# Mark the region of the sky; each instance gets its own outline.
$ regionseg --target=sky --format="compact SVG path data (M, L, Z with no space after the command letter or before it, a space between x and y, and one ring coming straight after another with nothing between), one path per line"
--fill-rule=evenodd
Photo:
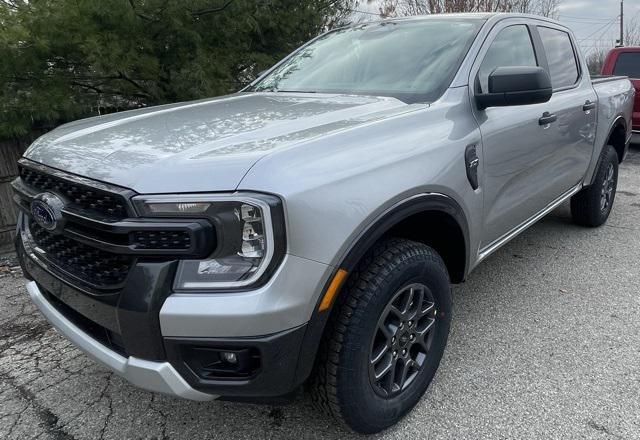
M619 26L620 0L560 0L559 13L559 20L564 23L574 31L579 44L586 55L597 48L607 49L615 46L616 39L619 38ZM638 24L638 29L640 33L640 0L624 0L624 9L625 23L629 23L634 17ZM377 12L377 6L375 1L369 3L365 0L360 2L359 9L368 12L367 16L376 18L372 13Z
M613 47L619 35L620 0L561 0L559 11L559 20L564 23L573 30L584 53L587 54L599 47L606 48ZM624 8L625 24L635 21L640 24L640 0L624 0Z

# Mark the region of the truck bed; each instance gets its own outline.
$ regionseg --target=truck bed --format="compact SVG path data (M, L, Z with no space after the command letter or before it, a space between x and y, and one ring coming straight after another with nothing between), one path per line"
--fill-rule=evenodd
M630 121L633 106L633 102L635 91L632 84L626 76L596 76L592 77L592 85L597 96L597 124L598 128L596 134L595 147L590 166L586 176L592 176L600 155L601 149L606 143L611 134L611 127L615 127L615 121L620 118L624 118L625 121ZM624 136L630 135L630 127L626 127L627 131Z

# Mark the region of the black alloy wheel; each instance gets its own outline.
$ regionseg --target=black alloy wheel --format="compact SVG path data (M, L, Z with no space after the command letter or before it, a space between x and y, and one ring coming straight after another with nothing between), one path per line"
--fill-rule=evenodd
M423 366L432 341L434 325L436 321L437 311L433 297L428 287L420 283L412 283L400 289L393 297L386 307L378 321L377 330L371 343L371 348L369 369L370 379L377 393L383 397L393 397L407 388L414 380Z

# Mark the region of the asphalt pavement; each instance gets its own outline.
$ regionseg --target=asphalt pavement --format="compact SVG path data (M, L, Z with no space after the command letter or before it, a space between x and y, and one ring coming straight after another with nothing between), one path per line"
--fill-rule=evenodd
M567 205L561 207L482 263L463 285L454 288L454 323L446 353L432 386L412 413L395 427L373 438L396 439L640 439L640 149L635 149L621 168L617 199L607 226L589 230L571 224ZM315 412L304 394L291 405L276 407L224 402L194 403L138 390L93 362L52 329L28 299L20 271L7 259L0 261L0 439L209 439L352 438L326 417Z

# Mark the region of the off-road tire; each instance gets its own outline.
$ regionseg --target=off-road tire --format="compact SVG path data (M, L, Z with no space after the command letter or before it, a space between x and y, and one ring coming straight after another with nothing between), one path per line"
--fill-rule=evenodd
M378 432L394 424L415 406L433 379L445 349L450 327L452 306L450 281L446 266L438 253L424 244L403 239L387 239L374 246L363 259L350 277L333 310L318 354L314 373L310 381L310 392L315 406L355 432L366 434ZM415 374L413 381L397 395L385 398L379 395L370 379L369 367L372 342L378 325L378 321L398 290L413 283L420 283L428 288L435 308L433 312L434 323L432 339L423 364Z
M610 145L606 145L601 153L597 167L594 182L589 186L584 188L578 193L571 198L571 212L573 220L576 224L588 227L596 227L600 226L606 222L611 212L615 198L618 176L618 157L614 147ZM605 206L603 208L603 197L609 183L611 183L608 199ZM608 182L608 178L613 178L612 182ZM609 176L612 171L613 175Z

